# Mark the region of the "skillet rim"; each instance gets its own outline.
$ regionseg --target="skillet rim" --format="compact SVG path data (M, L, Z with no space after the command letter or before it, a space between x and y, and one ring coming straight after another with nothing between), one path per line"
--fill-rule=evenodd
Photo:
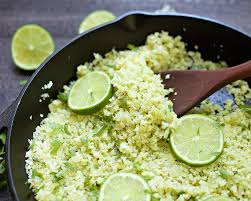
M211 23L212 24L218 25L228 30L233 31L250 39L251 41L251 35L247 34L246 32L241 30L241 29L227 23L208 17L203 17L198 15L183 13L175 13L159 14L151 12L141 11L134 10L136 11L130 11L123 14L111 21L101 25L97 26L78 35L74 37L67 42L57 50L48 57L31 76L26 84L21 91L16 99L8 108L12 108L13 112L10 119L7 132L6 149L6 164L8 183L11 196L17 201L19 200L13 180L10 162L10 145L12 128L15 117L20 103L27 89L37 75L44 66L56 55L60 52L64 50L66 47L87 34L100 28L113 24L115 24L121 21L130 16L136 15L149 16L161 16L174 17L189 18L193 20L197 20Z

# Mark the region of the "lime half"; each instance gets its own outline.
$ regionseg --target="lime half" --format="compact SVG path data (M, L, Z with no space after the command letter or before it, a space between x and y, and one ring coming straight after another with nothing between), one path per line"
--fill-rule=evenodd
M198 200L200 201L234 201L234 200L226 196L218 195L209 195L211 196L207 196L201 199Z
M112 20L116 18L114 14L108 11L104 10L97 10L88 15L81 23L79 27L78 34L82 33L87 30L99 25L103 24Z
M17 67L18 67L24 70L33 70L39 67L40 64L53 52L55 48L53 40L49 33L45 29L40 26L33 24L29 24L23 26L17 30L12 39L12 43L11 47L12 55L13 60Z
M219 157L223 150L224 143L223 134L218 123L210 118L203 115L192 114L184 116L179 119L177 124L170 136L170 142L172 150L176 157L185 163L192 166L203 166L208 165L215 161Z
M99 110L105 106L105 105L109 100L112 95L112 87L110 79L108 75L102 72L98 71L94 71L94 72L89 73L83 77L76 81L76 82L71 89L69 95L68 100L68 104L69 108L78 113L83 114L90 114L95 112Z
M100 191L99 200L100 201L150 201L151 199L150 189L144 179L139 176L135 174L127 173L118 173L109 177L102 186Z

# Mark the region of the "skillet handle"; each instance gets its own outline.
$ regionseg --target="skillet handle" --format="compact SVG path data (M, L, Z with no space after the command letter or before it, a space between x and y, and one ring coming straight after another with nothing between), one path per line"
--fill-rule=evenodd
M13 117L14 112L16 105L16 101L14 101L5 111L0 114L0 131L3 130L8 129L10 125L12 117Z

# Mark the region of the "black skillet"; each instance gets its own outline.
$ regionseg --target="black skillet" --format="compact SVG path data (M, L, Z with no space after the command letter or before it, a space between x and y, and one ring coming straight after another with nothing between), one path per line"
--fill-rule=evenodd
M225 60L231 66L250 60L251 54L251 38L245 34L221 23L212 20L190 15L178 14L159 15L140 12L131 12L120 17L116 20L103 26L94 29L80 35L75 38L60 50L48 58L33 75L22 91L17 99L0 117L0 129L4 127L8 129L7 145L7 154L6 156L9 185L13 198L19 201L27 201L34 200L34 196L27 184L27 176L25 172L25 155L28 145L28 139L32 138L32 134L36 127L41 121L40 113L46 116L50 99L47 99L41 103L39 100L42 93L48 92L51 98L55 98L58 92L64 84L75 78L76 67L86 61L91 61L93 58L93 52L97 52L103 54L115 47L118 49L125 49L129 43L138 45L143 44L147 35L154 32L163 30L168 31L172 36L181 35L184 41L188 44L187 49L192 50L196 44L204 58L216 61L220 59ZM40 88L49 81L53 81L53 87L46 92ZM216 101L220 101L226 97L220 95ZM32 120L29 119L32 114Z

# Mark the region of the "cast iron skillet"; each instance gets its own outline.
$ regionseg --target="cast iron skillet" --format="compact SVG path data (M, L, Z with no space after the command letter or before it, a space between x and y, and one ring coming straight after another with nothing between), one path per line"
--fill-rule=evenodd
M13 105L6 110L0 117L0 130L2 126L8 129L7 147L7 169L10 189L14 198L19 201L27 201L34 200L34 196L27 184L27 176L25 172L25 155L28 145L28 139L32 138L32 133L41 120L40 114L46 115L48 111L49 98L41 103L39 100L42 93L48 92L51 98L55 98L58 92L64 84L75 78L76 67L86 61L91 61L93 58L93 52L106 53L114 47L117 49L125 49L129 43L138 45L143 44L147 35L154 32L163 30L168 31L172 36L181 35L184 41L188 44L187 48L191 50L197 45L204 58L216 61L219 59L226 60L230 66L232 66L250 60L251 52L251 38L243 33L230 27L216 21L190 15L178 14L157 15L141 12L131 12L120 17L116 20L103 26L101 26L76 37L68 44L45 61L35 73L26 85ZM49 81L53 81L53 87L48 91L44 91L40 88ZM219 100L225 98L220 96ZM29 120L31 114L33 119Z

